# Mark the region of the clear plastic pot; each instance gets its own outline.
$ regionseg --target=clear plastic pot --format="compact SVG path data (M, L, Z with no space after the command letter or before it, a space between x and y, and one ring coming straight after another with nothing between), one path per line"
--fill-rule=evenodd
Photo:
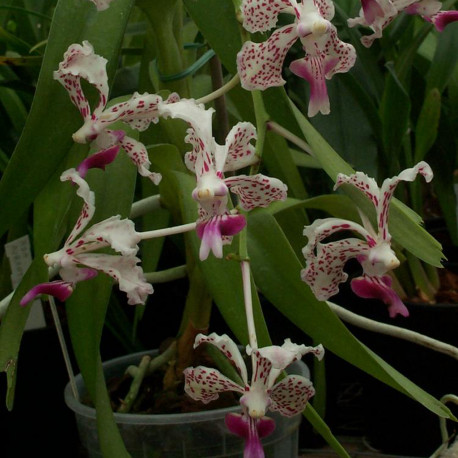
M243 440L228 431L223 420L228 412L237 412L241 409L236 407L191 413L146 415L113 413L127 449L133 458L189 458L242 457ZM266 458L296 458L298 454L298 430L301 420L301 415L289 418L273 413L268 413L276 422L276 430L263 441ZM69 408L74 411L81 443L90 458L102 457L98 442L95 409L85 405L76 400L68 383L65 389L65 401ZM151 352L140 352L111 360L103 364L106 379L123 373L128 365L138 364L143 355ZM308 367L301 361L291 365L288 372L310 377ZM81 398L86 394L84 383L81 375L76 375L76 385Z

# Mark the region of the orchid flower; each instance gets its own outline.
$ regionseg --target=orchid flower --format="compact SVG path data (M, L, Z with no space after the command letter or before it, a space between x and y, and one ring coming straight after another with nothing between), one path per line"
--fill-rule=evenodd
M281 74L284 59L291 46L299 39L306 54L305 58L299 59L291 63L290 70L295 74L307 80L310 85L310 97L308 111L309 118L318 113L329 114L330 108L325 79L331 79L334 74L346 72L354 65L356 58L354 46L338 40L336 27L330 22L334 15L334 6L331 0L302 0L301 4L295 0L242 0L243 27L250 32L263 32L273 28L276 24L279 13L286 12L294 14L295 18L294 23L284 26L273 32L267 41L261 43L245 42L237 57L237 64L242 86L246 90L264 89L285 84Z
M244 458L262 458L264 455L260 439L271 433L274 429L275 425L273 420L264 416L268 410L277 411L282 415L289 417L298 414L303 411L308 401L315 393L312 383L307 378L297 375L288 375L279 382L275 383L278 377L285 368L308 353L312 353L321 360L324 354L323 346L309 347L302 345L296 345L287 338L282 346L272 346L256 349L247 346L247 354L252 356L253 364L251 383L248 382L247 368L237 345L226 335L220 336L214 333L207 336L200 334L196 337L194 348L204 343L212 344L217 348L233 363L241 378L242 384L236 383L215 369L201 366L184 369L185 383L185 391L193 399L207 403L218 398L220 393L226 391L233 391L241 394L240 402L242 409L242 414L228 414L226 418L226 424L231 432L245 438Z
M396 177L385 179L380 189L372 178L361 172L349 176L342 174L338 174L335 189L344 183L351 184L364 193L372 202L376 210L377 233L372 227L367 217L361 213L363 226L354 222L338 218L319 219L304 229L304 234L309 240L303 251L306 261L306 268L301 271L302 280L306 282L319 300L325 300L338 293L339 283L346 281L348 276L343 270L346 262L352 258L356 258L362 266L363 275L352 280L351 285L353 292L362 298L376 298L382 300L388 307L389 314L392 318L398 314L408 317L408 310L395 292L391 288L391 277L386 273L399 266L399 261L391 247L391 237L388 231L388 219L389 205L396 187L400 181L413 181L418 174L422 174L427 182L431 181L433 174L429 164L420 161L415 167L404 170ZM352 231L363 238L347 238L326 243L320 243L326 238L341 231Z
M203 106L196 104L194 100L184 100L168 105L163 109L163 115L183 119L190 124L185 141L194 147L185 155L185 162L188 168L196 174L197 185L191 196L198 202L199 217L197 223L197 234L202 241L199 255L201 260L205 260L211 250L215 256L221 258L223 254L223 244L230 243L232 236L240 232L246 225L245 217L228 209L229 189L238 196L240 207L246 211L259 207L267 207L273 200L285 200L287 188L280 180L259 174L253 175L241 175L224 178L223 172L236 170L250 165L258 161L254 148L250 141L256 138L256 132L252 123L242 122L235 125L228 134L225 145L218 145L212 135L212 109L205 110Z
M364 36L360 39L364 46L370 47L375 39L382 37L383 29L389 25L401 12L413 15L418 14L424 19L434 24L438 31L443 31L446 25L450 23L458 20L458 11L441 11L442 2L435 0L362 0L362 7L358 17L347 20L350 28L359 25L370 27L375 32L371 35Z
M147 129L151 123L158 123L161 106L179 100L179 96L173 92L165 102L159 95L145 93L141 95L136 93L128 100L106 108L108 97L108 78L106 70L107 59L95 54L92 45L87 41L83 41L83 45L72 44L64 55L64 59L59 65L59 69L54 72L54 78L61 83L68 92L72 103L79 109L84 121L83 126L73 134L74 141L78 143L94 142L97 147L104 149L119 144L137 167L140 174L149 178L156 184L161 180L160 174L149 172L150 161L145 146L140 142L125 135L124 131L107 129L110 125L117 121L121 121L140 131ZM84 79L98 91L99 96L98 101L92 110L88 100L81 87L81 79Z
M25 305L40 294L49 294L64 302L72 294L76 283L93 278L100 270L117 281L121 290L127 293L128 304L144 304L148 295L153 293L153 287L145 281L141 267L137 266L139 259L135 256L141 236L135 231L133 222L127 219L121 220L119 215L94 224L81 235L93 217L95 210L95 197L84 177L88 169L96 167L102 169L113 160L119 150L119 146L115 146L95 154L84 160L77 169L70 169L61 174L61 181L69 181L78 186L77 195L83 199L83 205L80 216L66 241L62 249L44 256L44 260L49 267L59 266L59 275L63 279L37 285L30 290L21 300L21 305ZM110 247L122 255L114 255L91 252L106 247Z

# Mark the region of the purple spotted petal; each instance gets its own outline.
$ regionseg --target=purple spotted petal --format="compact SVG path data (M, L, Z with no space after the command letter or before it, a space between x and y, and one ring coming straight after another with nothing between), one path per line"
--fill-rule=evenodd
M430 19L433 24L438 31L442 32L447 25L453 22L458 21L458 11L454 10L449 11L442 11L432 16Z
M215 333L209 335L199 334L196 337L194 344L194 348L203 343L207 343L212 345L219 349L235 366L241 376L244 383L247 383L247 369L237 345L230 337L225 334L220 336Z
M125 151L128 156L131 160L137 167L139 174L150 179L154 184L158 185L162 178L159 173L151 172L149 169L151 163L149 160L148 154L145 146L140 142L130 137L124 136L119 142L122 147Z
M78 235L87 225L94 215L95 209L95 195L90 189L88 184L75 169L70 169L62 173L60 180L63 181L70 181L78 186L77 195L81 197L84 201L80 215L75 225L65 243L66 246L72 243Z
M99 248L109 246L123 255L135 255L138 251L138 244L141 239L139 233L135 231L135 225L130 219L121 219L120 214L106 219L91 226L78 240L73 248L73 254L77 254L80 252L86 252L93 251ZM79 247L84 247L80 250L78 250Z
M96 270L103 272L118 282L120 290L127 294L129 305L144 304L148 296L153 293L153 288L151 284L146 281L141 267L137 265L140 260L136 257L132 255L127 255L121 256L105 254L91 253L77 255L75 261Z
M216 163L216 170L221 172L228 171L234 171L253 164L259 161L255 154L255 147L251 144L251 140L256 139L256 129L250 122L238 122L231 130L227 136L225 145L226 153L225 163L223 164Z
M368 245L359 239L354 238L350 238L334 242L330 242L325 244L318 243L316 247L316 256L311 251L306 257L306 268L301 271L301 279L308 284L318 300L325 300L338 293L339 284L346 281L349 276L344 271L344 267L347 261L369 251Z
M277 178L273 178L260 174L247 176L242 175L226 178L224 181L233 193L237 194L239 198L239 204L244 210L248 211L258 207L266 207L274 201L285 200L287 196L287 186Z
M136 130L143 131L147 129L151 123L158 123L161 109L166 103L176 102L179 98L176 93L171 94L169 98L164 101L159 95L146 93L142 94L135 92L129 100L121 102L106 109L100 117L99 122L102 127L105 128L117 121L121 121L128 124L132 128Z
M282 72L283 62L288 51L298 38L295 25L287 25L273 32L267 41L261 43L245 42L241 50L237 55L237 67L241 82L242 88L249 90L262 90L272 87L285 85L285 81L282 77Z
M183 372L185 379L185 391L192 399L200 401L206 404L218 398L220 392L233 391L240 393L244 393L244 388L234 382L215 369L202 366L186 368Z
M351 287L354 293L363 298L378 299L384 302L388 307L388 311L391 318L392 318L399 314L405 317L409 316L409 311L396 293L391 287L392 281L390 276L386 275L381 277L374 277L364 276L353 279L351 283Z
M202 241L199 254L200 260L206 260L211 249L215 257L221 258L223 253L223 236L231 236L240 232L246 226L246 218L242 215L236 215L227 214L220 216L216 216L207 221L199 222L198 223L196 228L197 234Z
M44 294L50 295L54 297L63 302L73 293L73 283L64 281L59 280L51 282L43 283L39 284L34 287L24 295L20 302L21 307L25 305L34 299L39 295Z
M297 360L301 359L305 354L312 353L320 360L324 357L324 350L321 344L315 347L294 344L290 339L285 339L285 340L282 346L275 345L259 348L258 350L261 356L269 360L272 364L272 368L281 371Z
M400 181L413 182L418 174L422 175L425 179L426 182L430 182L434 176L430 166L426 162L422 161L413 167L403 170L399 175L385 179L380 188L379 204L376 207L379 233L383 240L390 240L390 236L388 230L388 216L389 206L395 190Z
M65 87L69 94L70 98L73 103L79 110L84 120L91 124L91 113L96 119L104 108L107 102L108 90L108 79L106 71L106 59L94 53L93 46L87 41L83 41L83 45L75 44L70 45L64 55L64 59L59 65L59 69L54 72L54 78ZM99 100L92 112L87 99L83 92L80 80L81 78L85 79L99 91Z
M267 417L264 417L257 419L252 418L246 415L241 415L232 413L226 414L225 421L226 425L229 431L245 440L244 458L264 458L265 455L263 449L260 439L269 435L275 430L275 421Z
M273 387L270 394L271 402L270 410L274 411L278 411L284 416L290 417L301 413L305 408L308 400L316 393L310 380L304 377L296 375L288 375Z
M120 147L119 145L115 145L103 150L96 153L83 160L76 169L79 173L83 179L86 175L88 170L92 168L98 168L104 170L107 165L114 161L119 151Z
M248 31L252 33L257 32L263 32L273 28L276 24L279 13L283 10L291 7L291 0L244 0L241 8L243 19L243 27Z

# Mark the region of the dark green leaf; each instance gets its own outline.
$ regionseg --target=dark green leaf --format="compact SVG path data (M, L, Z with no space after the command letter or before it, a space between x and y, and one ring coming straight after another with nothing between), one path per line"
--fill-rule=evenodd
M427 92L434 88L438 88L439 92L442 93L446 87L453 73L458 62L458 23L455 22L447 25L444 31L439 34L438 42L435 54L429 71L426 76L427 82Z

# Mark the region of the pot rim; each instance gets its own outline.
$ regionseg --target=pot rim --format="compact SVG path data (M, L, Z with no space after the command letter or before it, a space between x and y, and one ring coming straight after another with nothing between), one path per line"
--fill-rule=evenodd
M196 412L192 412L168 414L143 414L121 413L113 412L114 418L117 424L133 424L156 425L163 425L175 423L193 423L203 421L209 421L219 419L223 417L228 413L234 413L241 412L241 406L236 406ZM96 412L95 408L85 405L75 398L72 391L70 381L66 386L64 392L64 396L66 404L75 414L86 417L96 419ZM155 349L130 354L115 358L102 363L104 372L117 367L117 366L126 367L130 364L140 361L141 357L147 354L157 354L159 350ZM301 360L294 363L289 367L297 374L303 375L310 378L310 372L306 364ZM86 393L84 382L82 375L78 373L75 377L77 389L80 396Z

